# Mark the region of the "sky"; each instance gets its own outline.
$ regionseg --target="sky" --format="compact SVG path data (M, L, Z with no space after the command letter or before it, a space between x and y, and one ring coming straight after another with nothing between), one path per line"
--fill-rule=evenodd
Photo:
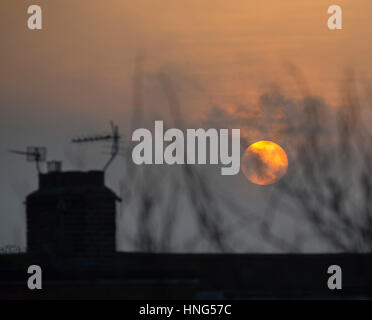
M24 159L8 153L8 149L23 149L29 145L46 145L50 159L63 159L65 169L87 169L101 166L105 159L99 148L77 148L68 143L77 134L98 133L108 128L109 120L115 120L125 132L130 126L131 110L133 103L133 73L136 56L140 51L145 55L143 93L145 117L150 121L157 119L170 119L166 96L159 82L159 74L166 74L177 92L185 122L195 127L220 121L219 114L244 118L249 113L259 124L255 130L245 130L243 136L250 142L266 137L283 115L270 112L266 113L261 109L263 93L274 90L278 85L289 98L298 96L298 86L288 70L290 64L300 69L313 93L322 97L330 109L338 103L340 85L346 70L352 68L358 76L366 80L372 72L371 50L372 26L369 22L372 9L372 2L368 0L339 0L330 2L323 0L259 0L191 0L187 1L151 0L124 1L120 0L100 1L95 0L31 1L1 0L0 5L0 67L0 153L0 246L8 244L25 245L24 200L26 195L37 187L34 165L24 163ZM331 31L327 29L327 9L330 4L339 4L343 10L343 30ZM27 30L27 7L32 4L40 4L43 14L43 31ZM242 186L239 192L255 193L253 186ZM112 177L108 178L113 189L117 188L117 181ZM229 123L239 124L238 120Z

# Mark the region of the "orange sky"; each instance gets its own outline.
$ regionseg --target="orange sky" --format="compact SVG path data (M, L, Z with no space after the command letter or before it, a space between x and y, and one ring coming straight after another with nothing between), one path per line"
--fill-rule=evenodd
M132 104L132 82L134 59L139 49L145 49L146 55L144 86L144 101L146 113L159 120L166 119L168 110L167 101L157 76L160 72L168 74L179 96L183 113L192 126L197 127L201 119L214 121L208 112L214 106L219 106L240 125L251 121L257 126L251 130L242 130L242 136L251 142L271 138L262 132L283 121L285 114L269 108L268 115L259 108L256 98L276 83L289 95L297 95L297 88L284 65L292 63L301 69L312 90L332 104L337 104L338 88L346 68L354 68L358 77L368 79L372 73L372 45L372 0L118 0L0 0L0 146L2 150L0 160L0 192L5 200L0 202L0 244L25 243L24 220L24 197L36 187L35 172L31 164L24 165L24 159L7 153L7 149L23 149L28 145L48 145L48 159L63 159L65 169L78 169L80 162L86 165L83 169L101 168L107 159L95 149L83 159L81 150L72 149L69 139L78 134L102 133L112 118L124 132L131 118L128 113ZM337 3L343 7L344 30L330 32L327 27L327 7ZM27 29L27 6L38 3L43 8L43 31L31 31ZM247 192L244 188L234 190L245 199ZM255 188L252 195L256 203Z
M372 11L372 2L368 0L339 1L311 0L259 0L191 0L187 1L151 0L124 1L120 0L100 1L91 0L37 1L24 1L2 0L0 6L2 15L0 34L2 39L0 89L3 100L24 98L18 104L19 111L32 115L36 112L50 111L70 113L90 113L94 116L116 116L131 103L131 80L134 56L137 49L142 48L147 52L146 73L147 77L146 88L149 99L147 108L161 112L164 102L154 79L159 70L167 72L174 81L191 116L197 116L212 104L245 104L273 82L278 82L287 92L294 93L294 83L283 65L289 62L295 64L302 70L314 92L321 94L331 102L335 101L340 80L346 67L353 67L362 76L370 76L372 69L371 52L372 27L369 22ZM43 9L44 30L40 32L26 30L27 4L40 4ZM326 26L328 6L335 3L342 6L344 15L344 29L340 31L329 31ZM33 100L40 110L29 110L25 105L27 100Z

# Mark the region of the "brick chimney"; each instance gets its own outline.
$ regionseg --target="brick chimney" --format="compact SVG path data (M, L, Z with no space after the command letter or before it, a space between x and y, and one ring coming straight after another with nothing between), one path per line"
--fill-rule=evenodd
M27 228L27 250L31 253L38 253L69 256L100 255L115 252L116 247L115 224L117 196L104 185L104 171L96 171L81 172L73 171L69 172L53 171L48 173L39 175L39 189L28 196L26 200Z

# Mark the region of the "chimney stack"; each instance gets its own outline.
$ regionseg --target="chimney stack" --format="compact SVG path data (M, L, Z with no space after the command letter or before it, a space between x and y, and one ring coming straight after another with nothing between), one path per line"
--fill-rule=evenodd
M104 185L104 171L99 171L77 172L79 171L61 172L61 162L48 163L48 173L39 175L39 189L28 196L26 200L27 224L27 252L72 256L101 255L115 252L116 244L115 228L116 206L117 196Z

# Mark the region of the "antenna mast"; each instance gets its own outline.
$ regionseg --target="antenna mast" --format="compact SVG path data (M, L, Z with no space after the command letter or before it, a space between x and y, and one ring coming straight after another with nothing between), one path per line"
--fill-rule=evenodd
M119 142L121 138L118 126L115 125L113 121L110 122L111 128L111 133L109 134L97 135L86 136L84 137L74 138L70 141L73 143L79 143L77 144L93 142L112 141L110 157L106 164L104 165L103 170L106 171L106 170L118 154L119 152Z
M46 157L47 149L44 147L27 147L26 151L16 150L9 150L10 153L26 156L26 161L29 162L35 162L36 164L36 168L39 175L41 172L40 166L40 162L44 162L46 161Z

